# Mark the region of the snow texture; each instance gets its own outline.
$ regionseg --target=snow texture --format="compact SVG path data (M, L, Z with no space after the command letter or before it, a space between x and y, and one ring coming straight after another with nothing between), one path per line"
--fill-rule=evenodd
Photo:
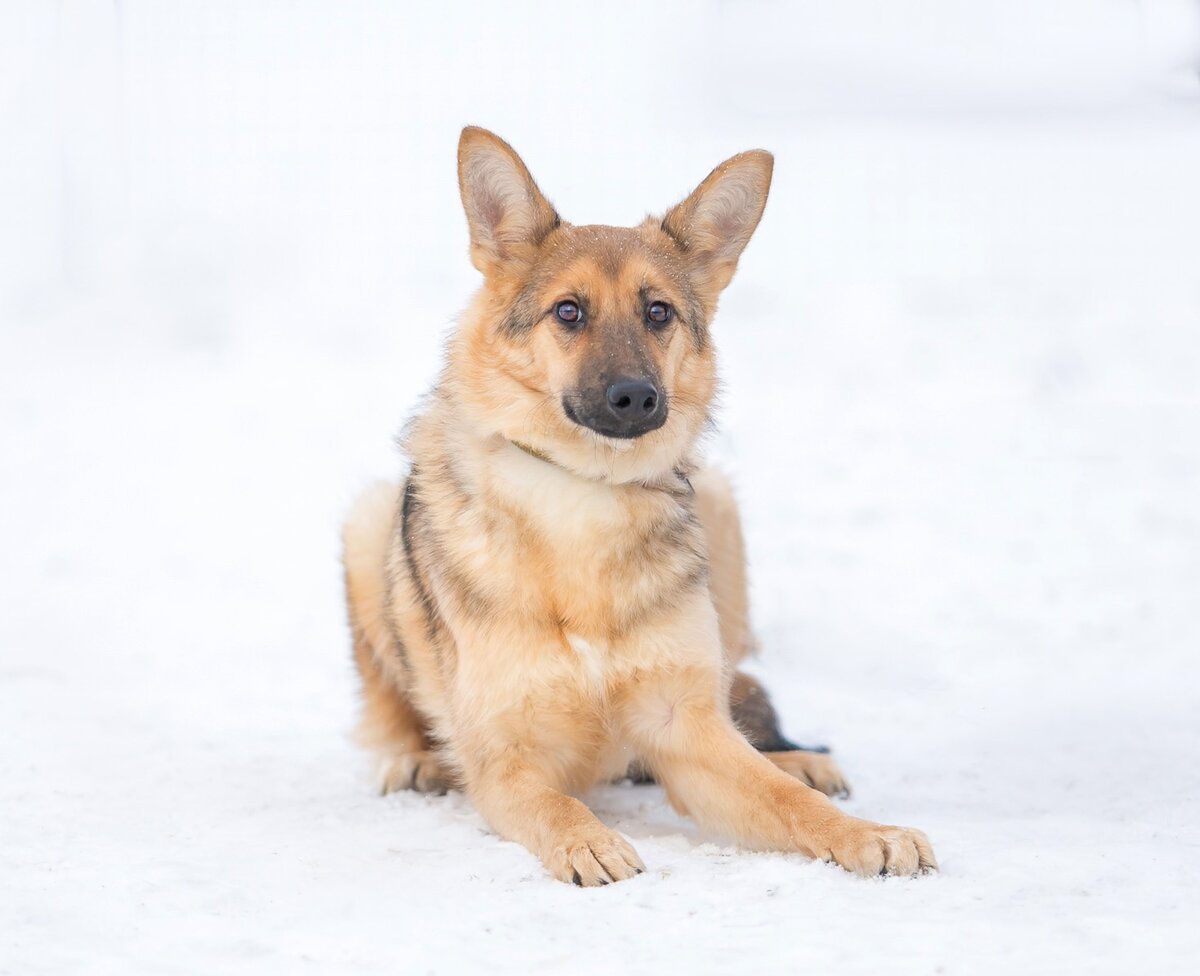
M560 4L179 3L11 0L0 18L0 973L256 973L1186 973L1200 954L1200 180L1200 134L1194 8L1185 3L1031 2ZM849 812L927 830L943 865L931 879L862 881L794 855L741 853L671 814L657 787L609 786L588 797L600 817L630 836L651 870L637 880L590 891L554 883L525 849L494 837L463 797L374 796L367 760L349 741L356 699L340 590L338 520L364 483L400 471L391 438L436 374L444 335L475 284L454 178L456 133L472 121L510 138L563 215L577 222L630 223L683 197L721 158L760 144L777 154L773 199L714 326L726 384L712 453L734 473L746 516L763 676L793 737L829 741L856 788Z

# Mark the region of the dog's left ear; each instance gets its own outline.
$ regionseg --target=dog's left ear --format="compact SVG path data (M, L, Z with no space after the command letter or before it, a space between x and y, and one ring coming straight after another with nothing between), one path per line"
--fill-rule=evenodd
M758 224L766 203L773 170L773 155L763 150L753 150L736 155L720 164L685 200L668 211L661 222L662 230L672 237L690 259L707 277L714 298L732 279L738 259Z
M460 191L469 226L472 262L485 276L500 273L510 264L528 261L546 235L560 223L559 215L538 188L524 163L510 145L488 130L470 126L462 130L458 152L458 168Z

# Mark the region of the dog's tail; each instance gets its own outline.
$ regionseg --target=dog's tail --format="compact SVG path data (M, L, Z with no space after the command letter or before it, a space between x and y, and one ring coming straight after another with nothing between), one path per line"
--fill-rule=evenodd
M387 648L390 638L386 619L387 593L386 563L401 492L396 483L381 482L373 485L361 494L350 510L342 530L343 560L350 624L355 636L356 652L362 643L373 649Z

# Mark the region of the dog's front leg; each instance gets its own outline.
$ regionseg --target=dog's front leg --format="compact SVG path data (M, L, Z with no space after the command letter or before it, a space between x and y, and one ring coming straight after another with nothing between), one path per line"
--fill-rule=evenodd
M843 814L827 797L783 772L759 753L738 733L721 704L721 682L714 668L701 665L643 677L624 705L624 721L629 734L675 806L704 825L751 848L797 852L828 861L864 876L883 874L910 875L937 868L933 852L925 835L918 830L876 824Z
M540 767L536 756L527 755L522 747L514 745L499 751L481 743L482 749L465 763L467 790L478 810L499 835L522 844L537 856L551 874L559 880L585 886L598 886L632 877L646 870L639 856L625 838L602 823L580 800L565 794L552 786L553 775Z

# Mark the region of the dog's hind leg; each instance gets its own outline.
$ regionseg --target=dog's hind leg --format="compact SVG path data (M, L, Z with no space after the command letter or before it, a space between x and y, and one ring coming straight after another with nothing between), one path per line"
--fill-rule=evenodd
M830 796L849 797L851 787L840 769L829 754L828 746L800 746L783 736L779 726L778 716L764 688L752 677L740 671L735 673L730 694L731 713L735 724L752 745L780 768L805 783Z
M693 478L696 510L705 534L710 566L709 591L716 609L721 640L727 660L736 665L755 650L756 642L750 624L745 549L737 503L728 479L718 470L707 467ZM825 746L804 746L791 742L782 735L777 714L762 684L739 670L734 676L730 692L730 707L735 724L752 744L782 769L807 784L831 796L849 796L849 785Z
M383 794L402 789L414 789L421 792L442 793L454 783L432 750L425 723L403 691L403 651L386 618L387 583L384 568L390 541L398 495L397 486L383 483L367 491L356 503L343 529L345 579L354 658L362 683L363 708L356 738L379 757L379 787Z
M378 784L381 795L409 788L424 793L443 794L455 783L431 747L425 724L404 695L397 688L375 658L374 652L360 635L355 635L354 656L362 680L363 708L357 732L358 741L378 756Z

